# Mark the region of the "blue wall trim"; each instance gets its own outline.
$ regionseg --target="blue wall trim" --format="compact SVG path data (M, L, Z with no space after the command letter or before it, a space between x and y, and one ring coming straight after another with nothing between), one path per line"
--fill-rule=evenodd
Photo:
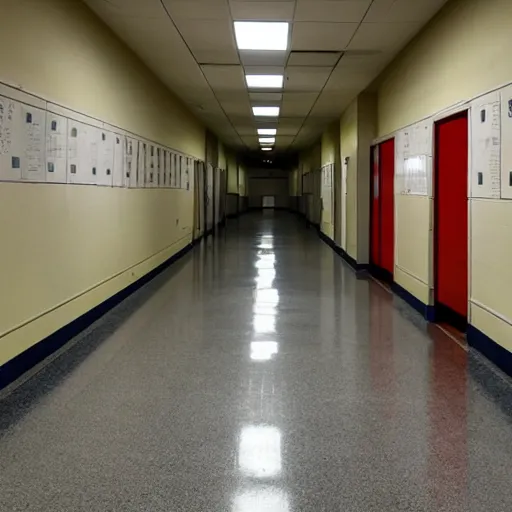
M392 286L392 290L400 297L421 314L426 320L430 322L434 322L435 318L435 313L434 306L426 305L404 288L395 282L393 282Z
M197 239L175 254L160 265L130 285L79 317L9 361L0 367L0 390L16 380L26 372L59 349L126 298L151 280L188 252L201 239Z
M467 340L469 345L477 350L498 367L507 374L512 377L512 353L497 343L481 331L472 325L468 325L467 334Z
M368 270L368 265L359 263L344 250L336 244L333 240L323 233L324 232L319 231L319 235L322 240L328 245L349 264L352 268L358 272L362 272Z

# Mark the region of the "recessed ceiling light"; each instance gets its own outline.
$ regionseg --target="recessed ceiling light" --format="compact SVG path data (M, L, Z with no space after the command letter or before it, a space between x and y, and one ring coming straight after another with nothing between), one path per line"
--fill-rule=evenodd
M275 107L271 106L273 107L253 107L253 114L256 116L278 117L280 109L279 107Z
M261 128L257 130L259 136L260 135L276 135L277 131L277 129L265 129Z
M283 75L246 75L247 84L249 88L267 88L278 89L283 87Z
M269 50L282 51L287 50L288 44L288 38L289 24L282 22L257 22L235 21L234 26L237 45L239 50Z
M260 137L259 140L260 143L263 144L268 144L275 143L275 138L273 137Z
M261 150L264 151L272 151L273 148L269 147L262 147Z

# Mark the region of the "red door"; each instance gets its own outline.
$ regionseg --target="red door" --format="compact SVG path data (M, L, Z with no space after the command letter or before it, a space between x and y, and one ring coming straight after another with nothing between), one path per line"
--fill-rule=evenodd
M380 144L379 158L380 166L380 202L381 220L380 243L381 248L380 257L380 267L393 276L394 270L394 178L395 156L395 147L394 138Z
M436 162L435 185L435 287L436 305L440 305L442 309L447 308L449 312L454 312L465 320L467 316L468 292L468 251L467 247L468 235L467 193L468 173L468 121L467 112L465 112L436 124Z
M372 265L380 267L380 186L379 163L379 146L372 147L372 167L371 190L371 241L371 261Z

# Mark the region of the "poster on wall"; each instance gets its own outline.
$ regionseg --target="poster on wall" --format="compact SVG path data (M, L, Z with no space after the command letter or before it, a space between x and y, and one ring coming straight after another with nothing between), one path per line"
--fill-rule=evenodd
M501 198L501 109L500 92L495 92L476 99L471 105L471 135L470 139L471 155L471 196L485 198Z
M432 196L432 140L433 124L432 120L425 120L399 131L395 138L395 193L405 195Z

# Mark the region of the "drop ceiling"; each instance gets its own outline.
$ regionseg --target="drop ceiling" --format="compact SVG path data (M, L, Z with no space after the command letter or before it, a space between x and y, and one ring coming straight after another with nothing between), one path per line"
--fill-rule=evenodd
M258 149L257 127L277 128L276 150L298 150L313 143L329 123L338 118L350 102L371 83L392 59L448 0L84 0L97 14L195 114L228 145L239 150ZM282 21L291 23L288 50L284 52L237 50L232 22L241 21ZM248 90L244 74L284 74L283 90ZM252 106L281 106L280 116L276 119L261 119L253 117Z

